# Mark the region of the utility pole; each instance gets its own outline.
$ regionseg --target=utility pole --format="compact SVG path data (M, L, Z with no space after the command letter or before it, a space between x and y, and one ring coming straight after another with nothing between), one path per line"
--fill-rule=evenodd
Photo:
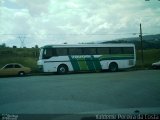
M142 66L144 62L143 49L143 44L142 31L141 22L140 24L140 35L139 35L141 43L141 58Z

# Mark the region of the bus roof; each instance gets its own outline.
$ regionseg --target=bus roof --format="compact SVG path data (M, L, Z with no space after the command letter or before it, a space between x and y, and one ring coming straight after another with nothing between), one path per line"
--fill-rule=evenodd
M40 48L61 48L76 47L135 47L135 45L131 43L109 43L107 44L60 44L50 45L46 45Z

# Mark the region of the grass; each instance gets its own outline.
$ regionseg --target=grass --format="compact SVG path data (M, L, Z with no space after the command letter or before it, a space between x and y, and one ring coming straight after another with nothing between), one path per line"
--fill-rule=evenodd
M4 49L0 49L0 68L4 66L5 64L10 63L19 63L27 67L30 67L34 73L35 72L37 71L37 67L38 53L39 49L31 48L13 48L15 49L11 48L2 48Z
M19 63L23 65L31 68L33 72L37 72L37 68L38 52L40 50L31 48L30 49L28 48L19 48L15 49L11 48L6 48L4 49L0 49L0 67L3 67L5 64L10 63ZM137 60L136 64L135 69L150 69L152 63L160 60L160 49L152 49L148 50L144 50L144 63L142 66L141 57L141 51L137 51L136 54L137 52L136 58L137 56Z
M141 56L141 51L137 51L137 60L136 67L139 68L151 68L151 64L154 62L156 62L160 60L160 49L152 49L148 50L144 50L144 62L142 65Z
M10 57L0 58L0 67L2 67L6 64L11 63L19 63L25 66L26 67L30 67L34 73L35 72L37 71L37 61L38 59L37 58L29 57L20 57L16 56L18 57Z

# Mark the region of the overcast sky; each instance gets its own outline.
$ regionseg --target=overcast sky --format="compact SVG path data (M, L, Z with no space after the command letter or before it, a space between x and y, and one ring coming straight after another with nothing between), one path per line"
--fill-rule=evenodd
M61 44L65 42L69 44L92 42L97 42L119 38L132 37L136 37L139 35L134 33L139 33L139 23L142 22L143 33L150 34L156 34L160 33L160 0L152 0L148 1L142 0L0 0L0 44L5 43L9 46L15 45L19 47L21 46L20 40L24 40L25 46L30 47L37 45L42 46L48 44Z

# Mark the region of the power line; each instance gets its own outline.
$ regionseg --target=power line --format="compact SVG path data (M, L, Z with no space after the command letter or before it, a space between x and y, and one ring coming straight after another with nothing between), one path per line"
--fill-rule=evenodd
M136 35L140 33L107 33L109 34L103 33L93 33L81 34L77 34L73 33L69 34L12 34L8 33L10 34L0 34L0 36L11 36L9 35L14 36L22 36L20 35L27 36L39 36L37 35L42 36L48 36L61 35L74 35L72 36L80 35L85 36L86 35L90 35L88 36L93 35L125 35L129 34L132 35ZM151 33L142 33L145 34L153 34Z

